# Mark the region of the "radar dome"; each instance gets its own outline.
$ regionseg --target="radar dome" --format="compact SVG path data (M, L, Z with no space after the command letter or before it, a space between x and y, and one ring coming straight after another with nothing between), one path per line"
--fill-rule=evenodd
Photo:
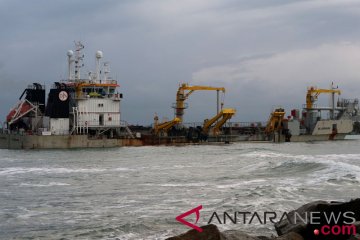
M68 58L69 57L73 56L73 54L74 54L72 50L68 50L67 53Z
M97 51L96 54L96 58L102 58L103 56L103 52L101 51Z

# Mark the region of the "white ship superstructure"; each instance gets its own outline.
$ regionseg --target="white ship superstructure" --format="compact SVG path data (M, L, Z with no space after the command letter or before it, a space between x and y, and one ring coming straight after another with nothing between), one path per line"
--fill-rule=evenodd
M107 135L114 136L121 126L120 109L120 101L122 97L121 93L117 92L117 87L119 87L117 81L109 76L110 70L108 62L100 63L103 56L103 52L99 51L96 52L96 69L94 73L90 72L87 79L81 78L81 72L83 56L81 51L84 47L79 41L76 45L75 55L72 51L68 51L68 79L64 84L74 91L70 91L70 97L73 101L70 102L70 117L71 133L80 134L101 135L106 133Z

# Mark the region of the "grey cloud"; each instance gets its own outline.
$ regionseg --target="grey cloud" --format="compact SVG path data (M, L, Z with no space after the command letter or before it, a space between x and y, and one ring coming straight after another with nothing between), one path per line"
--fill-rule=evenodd
M332 82L339 85L343 92L342 98L357 98L360 91L360 87L357 83L360 78L360 71L358 71L357 66L360 59L360 43L340 43L342 44L323 45L309 49L299 49L262 58L255 58L227 65L217 66L202 69L193 74L193 81L200 84L209 83L224 85L231 88L232 92L238 92L239 96L232 96L231 103L235 105L238 100L247 104L250 102L256 102L259 107L262 105L259 112L264 114L258 116L263 118L267 107L269 112L274 106L281 106L289 108L301 108L305 101L305 95L307 87L315 85L320 88L328 88ZM244 111L243 119L252 120L247 118ZM328 104L326 100L322 104Z
M349 51L342 51L338 42L349 42L356 49L359 33L355 23L359 22L360 3L354 0L276 1L238 1L232 0L224 1L210 0L189 1L162 0L96 1L9 1L0 1L0 24L3 35L0 39L1 52L0 61L4 63L0 73L1 83L11 81L6 90L8 95L0 95L1 108L0 116L3 120L9 108L15 103L18 95L28 83L37 81L48 85L66 75L66 50L72 47L73 40L82 40L86 46L86 69L92 70L94 62L93 55L96 50L103 50L105 58L111 61L112 75L118 77L125 98L122 104L123 118L130 122L150 124L155 112L162 116L172 117L174 111L169 107L175 100L175 93L180 82L200 82L204 84L224 84L228 89L225 99L228 106L236 107L239 113L236 119L243 120L265 120L272 105L285 102L290 105L301 104L303 100L304 85L290 84L288 78L298 79L299 75L311 82L327 83L330 73L320 64L303 64L300 60L307 61L312 57L300 57L294 53L305 51L319 52L322 46L332 46L332 50L339 49L335 57L346 60L339 62L339 70L336 77L340 79L339 86L344 86L349 94L356 96L357 91L352 86L353 82L345 79L357 79L357 67L349 62L356 60L352 54L349 59ZM189 121L201 121L215 112L212 103L215 96L211 93L195 93L189 100L190 107L185 118ZM286 71L295 65L293 57L300 59L298 64L303 67L301 73ZM268 94L268 86L283 86L275 98ZM296 88L300 95L288 101L289 92ZM276 60L280 55L283 62L276 64ZM325 66L333 67L333 61ZM240 85L237 79L243 79Z

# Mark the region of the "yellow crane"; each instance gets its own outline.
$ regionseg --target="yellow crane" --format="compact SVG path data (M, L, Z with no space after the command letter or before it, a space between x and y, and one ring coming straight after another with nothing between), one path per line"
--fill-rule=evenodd
M214 135L218 135L220 133L220 129L225 123L228 120L236 113L236 109L226 108L224 109L222 109L217 115L210 119L205 120L204 122L203 129L203 133L208 134L208 131L209 133L211 127ZM212 127L212 126L215 122L216 124Z
M282 127L282 123L284 119L285 113L284 109L280 108L276 108L271 114L267 123L267 125L265 129L265 133L269 135L270 134L277 131L280 131Z
M171 127L175 126L175 125L180 123L181 121L180 119L176 117L172 120L161 123L158 122L158 117L159 116L155 115L154 120L154 132L157 136L160 132L167 133L171 128Z
M312 109L315 101L317 101L318 97L321 93L332 94L333 96L336 94L340 95L341 93L341 91L337 89L319 89L313 86L308 88L306 98L306 108L308 109Z
M182 84L181 84L177 92L176 99L176 103L174 107L176 111L175 115L178 118L182 121L183 120L184 110L187 106L186 107L185 102L191 94L195 91L202 90L212 91L217 91L217 92L221 91L225 94L225 88L221 87L200 86L189 86L188 84L184 83ZM219 103L217 103L218 109L218 113L219 111ZM219 94L217 99L219 100Z
M184 83L179 86L176 97L176 102L174 107L175 109L175 118L172 120L161 123L159 123L158 118L158 116L155 116L154 121L154 132L157 136L160 132L166 133L174 126L182 122L183 120L184 111L187 107L185 103L185 102L191 94L195 91L201 90L212 91L217 91L217 93L221 92L225 93L225 88L221 87L201 86L191 86L185 83ZM218 102L217 101L218 111L219 113L219 94L218 93L217 98ZM224 123L223 123L217 127L220 128ZM224 113L224 115L228 116L229 115ZM229 119L228 117L225 121Z

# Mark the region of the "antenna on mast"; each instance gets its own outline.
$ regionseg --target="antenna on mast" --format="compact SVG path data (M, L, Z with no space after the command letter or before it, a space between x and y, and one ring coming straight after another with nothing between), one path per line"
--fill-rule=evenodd
M80 80L81 76L80 71L81 67L85 66L84 65L83 62L84 56L81 52L82 49L84 49L84 45L79 41L77 42L75 42L76 49L75 60L75 80L78 81Z
M107 81L109 77L110 69L110 67L109 62L105 62L104 65L104 80Z

